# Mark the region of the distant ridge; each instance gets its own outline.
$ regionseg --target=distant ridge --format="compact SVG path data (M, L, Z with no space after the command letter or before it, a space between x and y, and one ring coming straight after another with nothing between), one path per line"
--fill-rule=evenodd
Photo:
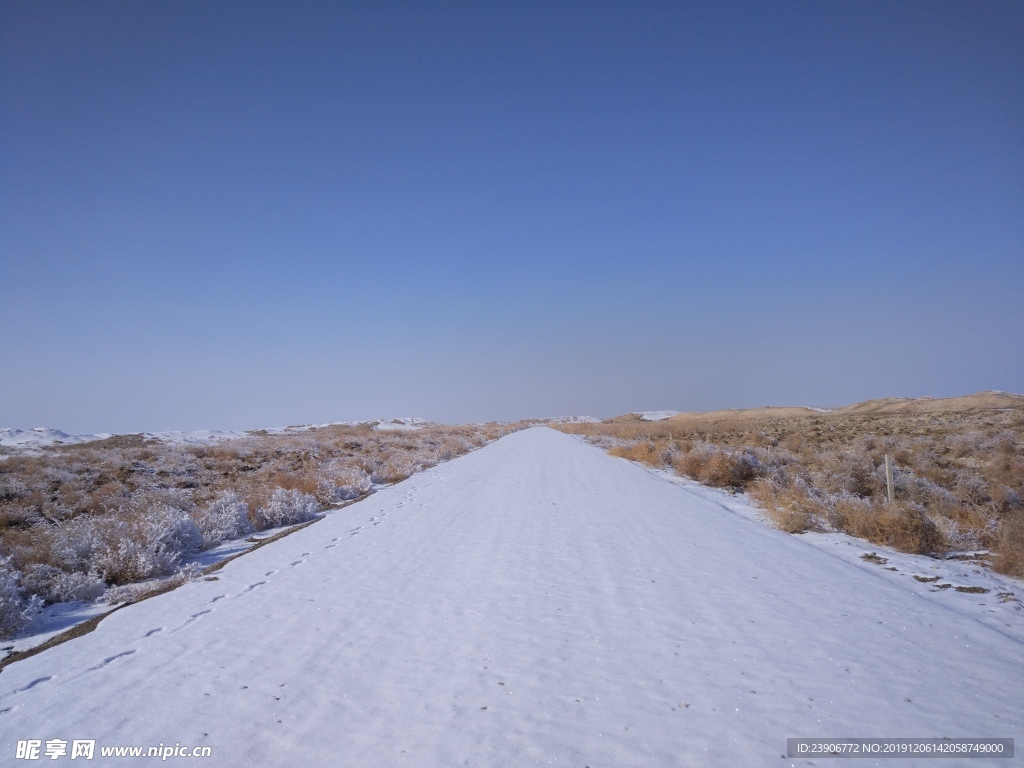
M1005 408L1024 408L1024 395L1014 394L996 391L985 391L970 395L946 398L923 397L919 398L881 398L843 407L834 411L840 414L893 414L928 413Z
M9 448L17 451L32 452L42 448L77 444L103 440L113 437L132 437L181 445L208 445L223 441L243 438L253 435L282 434L295 434L332 426L358 426L365 425L371 429L381 431L417 430L432 423L420 418L399 418L346 422L334 422L252 430L211 430L167 431L132 433L69 434L57 429L38 427L28 430L13 428L0 428L0 448Z
M666 423L684 423L695 420L738 421L766 418L795 418L828 415L876 415L941 413L1008 408L1024 408L1024 395L995 391L985 391L970 395L944 398L925 397L917 398L880 398L834 408L816 408L797 406L769 406L745 409L730 409L706 412L682 412L665 419ZM611 418L609 422L643 421L643 414L634 412Z

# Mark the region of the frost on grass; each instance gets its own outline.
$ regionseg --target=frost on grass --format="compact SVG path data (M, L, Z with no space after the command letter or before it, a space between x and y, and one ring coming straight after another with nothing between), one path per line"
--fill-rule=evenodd
M41 605L41 599L36 596L26 596L20 584L20 573L12 566L10 557L0 558L0 636L5 637L12 635L22 628L27 623L31 616Z
M261 528L271 528L308 521L314 517L321 508L315 497L297 490L287 490L283 488L276 488L272 493L269 501L257 509L256 516Z
M26 591L39 597L46 603L77 601L93 601L104 593L106 586L102 577L95 571L88 572L66 571L51 565L35 563L26 568L22 581Z
M205 548L211 548L222 541L245 537L256 529L250 518L248 506L236 491L226 490L219 493L200 514L195 515L196 523L203 540Z
M352 500L367 493L372 488L372 481L369 474L361 467L349 465L340 460L333 460L322 468L317 487L317 495L322 498L328 503L334 503Z
M126 584L112 587L106 590L102 595L105 602L112 604L128 602L134 602L157 593L168 590L197 579L202 575L201 567L193 563L178 570L170 576L166 578Z
M171 444L141 435L126 435L82 444L42 448L34 455L7 451L0 469L0 637L15 633L36 606L47 603L114 597L125 600L182 577L182 565L195 553L260 530L308 521L329 506L361 497L376 484L397 483L419 470L463 454L515 429L520 425L426 426L413 430L375 431L368 426L331 425L294 434L256 434L210 445Z

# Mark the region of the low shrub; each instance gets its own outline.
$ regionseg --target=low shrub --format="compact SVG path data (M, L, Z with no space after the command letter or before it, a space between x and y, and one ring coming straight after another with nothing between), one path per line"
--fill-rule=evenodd
M749 485L749 494L765 511L776 527L788 533L800 533L820 527L819 522L823 517L824 506L813 497L805 483L796 483L786 488L770 478L759 478Z
M724 488L743 488L758 477L761 467L757 457L748 451L723 451L710 446L699 446L686 453L682 454L676 459L675 466L677 474L689 477L709 486Z
M663 466L662 453L653 441L640 441L632 443L626 443L612 447L609 451L612 455L653 466Z
M374 484L390 484L399 482L411 476L416 470L416 465L413 460L406 456L400 455L392 455L375 463L370 474L370 478Z
M994 569L1002 573L1024 579L1024 514L1018 513L1003 521L996 540Z
M194 514L193 518L202 538L204 549L212 547L223 541L244 537L256 530L250 518L249 507L236 491L223 491L202 511Z
M8 638L15 634L27 624L31 616L42 602L38 597L30 597L26 599L20 584L21 573L12 565L11 557L0 557L0 638Z
M259 528L264 529L305 522L315 517L321 507L315 497L297 490L289 490L282 488L276 488L271 495L270 500L256 511L257 524Z
M337 462L332 462L323 469L317 488L317 498L325 504L337 503L354 499L368 492L372 486L371 476L361 467L341 464Z
M104 601L113 604L136 601L173 588L197 579L202 575L202 568L193 563L181 568L167 578L152 580L145 582L138 582L111 587L104 592L103 597Z
M52 603L72 601L91 601L101 596L107 587L104 581L97 572L68 572L47 564L33 564L26 569L22 581L23 589L27 592L36 595L48 604Z
M921 507L911 503L883 504L868 504L846 505L837 521L837 528L874 543L891 547L900 551L918 554L938 554L947 550L948 543L942 533Z

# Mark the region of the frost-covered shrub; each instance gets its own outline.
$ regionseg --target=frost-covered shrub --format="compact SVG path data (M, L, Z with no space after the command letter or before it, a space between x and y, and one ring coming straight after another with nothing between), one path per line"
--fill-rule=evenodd
M389 484L399 482L411 476L416 470L416 465L409 457L402 455L391 455L383 460L376 462L370 476L373 483L382 484Z
M751 498L758 502L777 526L788 533L799 533L820 528L822 522L828 518L825 507L812 489L800 478L789 484L780 483L768 477L764 477L753 481L750 487Z
M28 494L30 490L26 483L17 477L0 475L0 501L8 501L17 499Z
M140 527L144 530L147 538L163 542L168 549L184 554L196 553L204 548L204 537L193 519L185 510L169 505L157 505L139 516Z
M27 568L22 579L22 586L25 592L36 595L46 603L73 601L91 601L103 594L106 586L101 577L94 572L85 573L79 572L67 572L53 566L44 564L33 564Z
M271 528L279 526L304 522L313 518L319 510L319 505L315 497L297 490L288 490L276 487L269 501L258 509L256 513L257 520L261 528Z
M995 567L1001 572L1020 578L1024 578L1024 513L1018 513L1005 520L1002 525L999 534Z
M988 501L988 496L986 490L986 485L983 479L966 470L960 470L957 474L956 481L956 485L953 491L960 499L969 504L980 504Z
M681 475L688 476L705 484L717 487L744 487L761 474L761 465L757 457L749 450L732 451L728 450L721 450L715 446L705 443L698 443L688 452L676 457L676 472Z
M355 466L339 466L333 463L323 469L318 486L317 496L327 503L334 503L354 499L368 492L372 485L371 477L362 468Z
M1024 509L1024 495L1009 487L999 484L994 484L990 491L995 507L1002 513L1008 515L1014 512Z
M936 527L950 549L957 551L974 551L983 549L983 540L984 530L961 526L957 521L941 515L933 515L928 518Z
M430 446L433 450L430 457L432 461L447 461L464 454L474 449L478 445L465 438L456 436L451 437L444 437L437 441L436 445Z
M198 579L202 574L202 568L195 563L191 563L164 579L146 581L146 582L126 584L109 588L103 594L103 601L112 604L135 601L148 596L174 588L188 582Z
M202 536L204 549L214 546L219 542L243 537L253 532L254 527L249 517L248 506L235 491L224 491L203 510L194 514L194 520Z
M0 557L0 638L6 638L12 636L26 625L30 617L41 605L41 600L35 596L25 599L20 583L20 573L12 566L10 557Z
M105 580L112 584L122 584L154 577L171 571L180 562L180 553L169 549L160 541L140 539L127 534L111 542L98 553L95 559L95 565L102 574Z
M50 537L49 558L53 564L66 571L89 571L94 567L93 558L96 553L105 547L101 529L103 525L101 518L84 515L65 522L58 526Z
M95 568L110 584L121 584L162 575L172 571L180 562L182 555L199 551L203 545L203 535L186 511L169 505L158 505L143 511L131 510L110 521L104 521L102 529L103 544L93 558Z

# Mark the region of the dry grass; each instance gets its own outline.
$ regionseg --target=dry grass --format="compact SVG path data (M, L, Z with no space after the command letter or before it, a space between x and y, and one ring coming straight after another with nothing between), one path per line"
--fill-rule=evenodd
M1018 513L1004 522L999 533L996 548L1000 556L999 565L1002 572L1024 579L1024 514Z
M997 571L1024 577L1024 398L985 393L967 398L913 401L892 399L855 405L827 414L804 409L764 409L681 415L657 423L626 416L600 423L559 424L556 429L585 436L619 456L675 471L706 484L748 492L782 530L794 533L809 530L840 530L901 551L938 554L951 550L992 550ZM896 464L896 504L887 504L884 454L893 454Z

